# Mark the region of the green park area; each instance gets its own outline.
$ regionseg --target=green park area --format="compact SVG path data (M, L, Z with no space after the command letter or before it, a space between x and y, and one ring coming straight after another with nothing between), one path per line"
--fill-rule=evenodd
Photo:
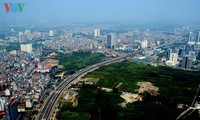
M86 67L100 62L106 59L106 56L104 54L100 53L84 52L74 52L70 54L61 54L61 53L54 57L56 58L53 59L59 60L59 62L62 66L63 64L63 69L65 72L66 70L68 74L72 74L76 71Z
M74 107L69 103L64 103L57 115L58 118L64 120L101 120L152 120L175 120L180 113L186 109L186 107L181 108L177 109L177 105L181 104L190 106L200 82L200 73L198 72L185 71L171 68L167 67L154 67L142 64L138 64L131 62L124 61L119 63L115 63L98 69L93 72L86 75L85 78L100 78L96 85L83 85L79 91L78 97L78 106ZM154 97L147 92L141 93L144 97L144 101L139 101L127 104L126 107L122 107L118 104L124 101L120 96L120 94L123 90L123 92L137 93L136 89L140 87L136 84L139 82L150 82L155 86L159 88L158 95ZM113 89L113 92L107 92L99 89L99 87L104 87Z
M188 71L180 70L167 67L161 67L163 66L155 67L151 66L142 64L138 64L130 62L125 62L117 63L107 66L103 67L91 73L84 77L91 78L100 78L99 82L96 84L99 86L112 88L117 86L119 83L123 83L118 89L122 91L130 92L135 93L135 89L139 88L138 87L137 82L150 82L154 85L158 87L159 87L159 93L162 95L182 103L190 104L196 92L198 85L200 82L200 72Z

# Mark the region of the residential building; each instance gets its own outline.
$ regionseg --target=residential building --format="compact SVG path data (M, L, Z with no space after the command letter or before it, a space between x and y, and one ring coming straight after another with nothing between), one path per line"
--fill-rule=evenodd
M147 40L143 40L141 43L141 48L147 48L148 42Z
M54 31L52 30L49 31L49 36L52 37L54 36Z
M51 71L52 67L52 65L41 62L40 63L39 61L38 66L36 70L37 72L46 73L47 71L47 73Z
M11 99L10 99L8 103L5 104L6 118L6 120L18 120L19 114L18 116L17 105L17 101L13 98Z
M172 61L175 65L178 63L178 54L176 53L171 53L170 55L170 59L168 60Z
M100 35L100 29L95 29L94 32L94 37L99 37Z
M188 44L191 44L193 40L193 32L190 32L189 35Z
M200 31L198 31L196 42L198 44L200 44Z
M182 68L186 69L190 69L192 64L192 61L189 55L185 55L183 58L183 60L181 66Z
M166 59L169 60L170 58L171 52L172 54L172 49L168 49L166 55Z
M112 33L111 32L108 36L107 34L107 48L111 49L115 49L116 45L116 34Z
M190 51L189 54L190 57L193 63L194 62L196 61L196 53L194 51Z
M194 51L195 47L194 45L187 45L186 44L185 49L186 54L189 54L190 51Z
M3 112L4 114L5 108L4 109L5 104L6 102L7 104L8 99L6 97L0 97L0 116Z
M32 50L32 44L20 44L21 51L27 52L31 53L29 52L32 52L33 48Z

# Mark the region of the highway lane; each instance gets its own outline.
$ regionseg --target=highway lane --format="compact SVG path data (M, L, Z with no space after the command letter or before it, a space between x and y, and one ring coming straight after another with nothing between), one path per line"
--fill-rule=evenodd
M194 107L195 107L196 102L199 102L200 100L199 101L200 93L200 83L198 87L198 88L193 101L191 106Z
M55 104L57 99L59 99L60 94L62 93L65 88L66 90L66 86L68 86L68 85L79 77L99 67L112 63L123 59L130 56L134 55L135 54L130 54L128 55L116 58L102 62L96 64L83 69L80 71L79 71L73 75L63 81L56 89L56 90L51 93L47 100L46 100L43 108L36 118L36 120L46 120L48 119L51 112L52 112L52 108L56 105L53 104Z
M47 110L49 110L49 106L53 103L52 101L56 98L58 93L55 94L55 92L52 92L47 100L46 102L45 100L44 106L42 110L39 114L39 118L36 119L40 120L41 120L41 119L46 117L45 114L46 116L49 111ZM57 87L60 88L62 88L60 87L64 84L61 84ZM70 76L67 80L71 78L73 76ZM56 91L59 91L59 89L56 89Z
M59 95L61 90L65 88L64 87L68 85L68 84L75 78L71 76L71 77L66 80L64 84L61 84L60 88L59 86L58 88L55 92L54 90L52 94L51 95L51 96L46 103L47 103L44 107L41 113L42 115L41 114L39 120L46 118L48 118L49 113L51 110L52 106L53 106L55 101Z
M184 119L190 115L196 111L194 110L198 110L198 109L195 105L195 104L199 104L200 100L199 101L200 95L200 83L198 87L198 88L192 103L190 107L184 111L178 116L176 120L180 120Z
M54 92L52 93L50 98L49 98L44 106L43 110L41 112L41 116L40 114L39 120L43 119L47 119L52 107L53 107L54 104L56 100L59 95L60 91L62 91L66 86L80 75L86 71L89 69L87 69L85 70L80 73L76 75L72 76L66 80L63 84L60 85L62 86L57 87L59 88L55 90L59 92Z

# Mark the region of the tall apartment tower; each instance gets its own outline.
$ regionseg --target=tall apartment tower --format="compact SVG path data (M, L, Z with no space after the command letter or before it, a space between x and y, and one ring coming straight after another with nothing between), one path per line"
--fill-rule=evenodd
M198 31L196 42L199 43L200 41L200 31Z
M32 44L20 44L21 51L28 52L32 52Z
M168 49L166 55L166 59L169 60L170 60L171 52L172 54L172 49Z
M112 33L111 32L108 36L107 34L107 48L112 49L114 49L116 45L116 34Z
M182 68L186 69L190 69L192 65L192 61L189 55L185 55L183 58L183 60L181 66Z
M49 36L52 37L54 36L54 31L52 30L49 31Z
M94 37L99 37L100 35L100 29L95 29L94 32Z
M18 120L19 117L17 107L17 101L15 99L11 99L10 101L9 99L9 102L5 104L6 119L7 120Z
M193 40L193 32L190 32L189 35L188 44L191 44Z
M176 53L171 53L170 56L170 61L171 61L175 64L179 63L178 62L178 54Z
M148 42L147 40L143 40L141 43L141 48L147 48Z

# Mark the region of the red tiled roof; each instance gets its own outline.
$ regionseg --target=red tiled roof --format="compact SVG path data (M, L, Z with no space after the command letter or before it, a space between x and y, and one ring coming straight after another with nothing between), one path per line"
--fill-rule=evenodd
M37 68L37 70L47 70L51 69L52 65L51 64L47 64L42 62L39 62L38 65L41 65L45 67L43 68Z
M26 106L26 104L18 104L18 106Z
M42 73L34 73L33 76L37 76L37 77L42 75Z

